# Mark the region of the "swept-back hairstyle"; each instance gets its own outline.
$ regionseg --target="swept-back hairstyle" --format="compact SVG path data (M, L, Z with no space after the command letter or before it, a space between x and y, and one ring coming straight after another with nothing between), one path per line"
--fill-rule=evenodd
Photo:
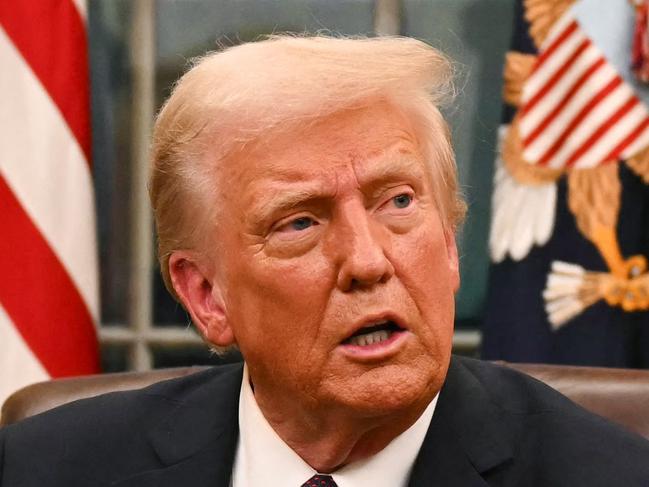
M151 156L150 195L158 234L158 255L165 285L175 295L169 276L168 263L172 251L183 249L200 249L218 217L218 168L231 159L250 142L278 131L289 131L302 124L348 109L361 108L382 99L393 104L413 120L418 139L431 170L436 200L445 227L453 231L463 218L465 206L458 190L454 157L448 128L438 108L452 93L452 68L446 57L425 43L411 38L368 38L298 37L282 35L244 44L198 58L191 69L179 80L156 119Z

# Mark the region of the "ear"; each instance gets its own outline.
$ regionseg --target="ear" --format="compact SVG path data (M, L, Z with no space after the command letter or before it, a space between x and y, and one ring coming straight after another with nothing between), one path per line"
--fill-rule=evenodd
M458 255L456 242L455 237L455 232L447 230L443 233L445 233L445 237L448 261L450 270L452 275L454 292L458 291L460 284L459 259Z
M176 293L189 313L195 325L206 340L211 343L220 347L227 347L235 343L235 339L227 315L221 289L215 282L213 275L207 270L207 266L201 262L198 256L186 251L174 251L170 257L168 265L172 284Z

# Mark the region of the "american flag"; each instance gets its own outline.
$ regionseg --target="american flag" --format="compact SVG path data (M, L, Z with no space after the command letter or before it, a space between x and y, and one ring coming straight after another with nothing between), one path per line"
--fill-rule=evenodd
M588 38L570 10L556 23L540 48L538 58L531 74L524 86L519 118L524 157L527 163L554 168L585 168L625 159L649 144L649 113L632 89L605 58L603 53Z
M98 351L95 326L98 316L98 299L94 204L90 156L89 81L86 30L86 11L83 0L13 0L0 3L0 270L0 402L14 390L26 384L48 378L96 372L98 368Z

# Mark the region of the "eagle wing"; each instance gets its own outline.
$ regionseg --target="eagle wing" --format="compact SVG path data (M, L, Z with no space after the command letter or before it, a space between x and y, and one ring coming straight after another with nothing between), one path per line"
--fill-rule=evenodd
M525 18L530 24L530 34L537 48L539 49L554 24L577 0L524 0L525 14Z
M638 176L643 179L644 183L649 184L649 147L644 149L630 158L626 162L627 166Z
M492 200L492 214L491 231L489 244L491 257L494 262L500 262L508 255L517 262L525 257L534 245L543 246L551 237L554 226L554 218L557 192L555 182L561 175L563 171L544 168L529 164L523 160L522 147L518 130L517 117L510 126L502 126L499 135L499 156L496 161L497 167Z
M598 228L616 228L620 205L621 185L618 175L618 168L617 164L611 163L587 169L573 170L568 172L568 205L575 218L578 228L582 234L596 244Z
M503 97L506 103L516 107L520 106L523 88L525 82L529 76L537 60L537 56L530 54L526 54L515 51L511 51L506 54L505 63Z

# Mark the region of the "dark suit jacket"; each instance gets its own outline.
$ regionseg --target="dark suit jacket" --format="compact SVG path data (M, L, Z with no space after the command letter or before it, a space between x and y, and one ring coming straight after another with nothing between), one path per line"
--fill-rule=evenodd
M238 435L238 398L242 372L241 365L219 367L183 378L159 383L142 390L110 394L70 404L0 430L0 487L81 487L98 486L141 487L228 487ZM478 361L454 357L432 421L412 473L410 486L649 486L649 443L637 436L621 431L603 419L588 413L548 387L520 373Z

